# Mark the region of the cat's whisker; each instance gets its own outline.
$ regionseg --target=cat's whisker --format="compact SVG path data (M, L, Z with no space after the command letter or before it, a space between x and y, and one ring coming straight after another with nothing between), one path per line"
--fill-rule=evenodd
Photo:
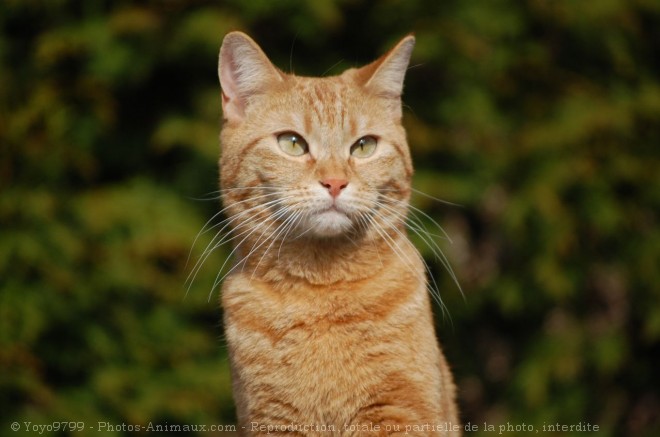
M240 222L244 216L248 216L256 210L270 208L275 205L282 204L283 202L294 198L294 196L290 195L285 197L272 200L261 204L243 211L237 214L230 219L226 220L226 223L219 232L222 232L226 227L230 226L234 222L238 222L232 233L225 236L209 250L205 250L205 255L201 261L204 262L215 249L231 241L246 235L236 246L239 246L256 231L263 227L263 222L259 223L253 228L251 224L253 221L257 223L257 219L249 220L246 222ZM244 264L244 261L252 254L253 250L257 249L262 245L256 246L263 235L263 231L262 234L250 251L238 264ZM216 277L212 290L225 278L220 279L220 280ZM247 228L243 231L238 233L235 232L241 228ZM278 219L280 215L276 214L271 218ZM229 255L228 258L235 252L235 248ZM225 264L221 267L220 272L224 269ZM209 245L213 243L212 241Z
M427 271L429 276L430 276L432 283L428 285L430 293L441 308L443 315L448 314L447 308L443 301L437 284L427 263L422 256L419 257L424 265L426 273ZM400 239L407 243L415 252L419 253L417 249L403 233L393 224L389 224L389 227L395 231L401 238ZM417 273L414 267L412 272ZM399 217L399 222L404 222L400 219ZM424 277L419 279L424 280Z
M241 273L245 270L246 265L248 261L255 252L270 240L265 235L267 231L270 231L271 227L278 223L274 220L273 220L258 226L260 227L265 226L264 230L260 231L253 244L247 254L242 258L241 263ZM278 224L275 229L276 231L280 225ZM250 281L253 280L251 276Z
M343 59L341 59L327 69L321 76L327 76L325 75L331 71L331 70L345 60Z
M209 301L213 290L221 283L225 280L224 279L240 265L242 270L244 268L247 261L253 252L253 251L258 249L263 243L256 247L255 250L255 245L260 241L263 235L263 231L261 236L257 237L257 241L255 243L252 247L249 253L240 260L226 273L221 277L220 276L227 262L235 252L242 244L247 239L257 230L266 225L268 230L272 226L274 222L271 221L270 223L261 222L253 229L251 231L245 238L235 245L235 247L229 255L226 260L221 267L218 273L210 294L209 295Z
M379 206L384 209L402 219L408 228L416 234L431 250L436 258L439 260L459 290L462 296L464 296L462 288L454 271L448 259L440 247L430 236L431 235L419 220L418 220L420 224L411 223L402 213L380 201ZM427 269L432 279L435 283L435 279L427 264Z
M293 215L293 219L286 232L282 237L281 240L278 250L277 255L277 260L278 258L279 260L282 247L282 246L286 240L287 242L287 237L292 229L293 229L299 225L299 221L301 221L303 216L303 212L301 211L296 211Z
M404 223L400 219L393 223L383 219L383 223L388 226L387 227L391 229L399 236L401 240L408 243L416 252L417 250L409 241L403 232L398 228L397 224ZM385 229L383 235L391 241L394 242L396 241L387 233ZM410 262L410 265L414 267L414 263ZM410 261L410 260L406 255L406 258ZM398 249L399 247L397 242Z
M219 284L223 281L226 276L230 273L237 267L244 264L248 257L244 257L233 266L225 275L220 278L223 270L227 263L232 257L234 254L248 238L262 226L266 223L263 222L258 224L252 229L250 231L239 243L235 244L234 248L227 257L225 261L220 268L217 275L209 294L208 300L210 301L213 292Z
M216 249L233 240L245 234L251 230L248 228L242 232L237 234L228 233L223 235L216 243L216 238L221 234L224 228L218 231L209 243L198 260L193 270L189 275L186 282L189 282L187 293L188 292L201 268L208 258ZM229 226L232 223L230 222L225 225L225 227ZM193 278L190 278L191 274Z
M228 210L229 206L223 208L215 214L206 222L202 228L197 234L193 242L186 263L186 267L188 263L195 245L199 237L205 233L223 224L223 222L231 223L233 220L233 218L226 219L207 229L206 228L214 219L220 215ZM230 206L236 206L242 204L246 202L257 200L270 195L256 196L241 201L237 202ZM260 206L258 204L255 208Z
M215 190L207 193L203 195L204 196L200 198L196 197L188 197L188 199L198 201L206 201L219 200L220 198L220 192L219 190Z
M420 195L440 203L452 206L459 207L463 207L464 205L459 204L438 198L422 191L414 188L410 187L410 191L414 194ZM402 193L402 190L397 188L391 188L375 187L374 189L381 193L392 192L398 193Z
M422 191L411 187L411 191L422 196L443 204L444 204L457 207L463 207L463 205L448 201L435 197L426 193Z
M225 234L220 240L216 242L217 237L228 227L242 219L256 210L262 209L265 207L269 207L277 203L293 197L288 195L287 197L273 200L259 204L240 212L233 216L222 221L205 231L206 232L223 224L224 225L214 236L208 244L192 270L185 281L188 285L186 291L186 297L194 281L202 266L214 250L237 237L236 234L230 238L226 238L231 234ZM237 226L235 230L250 223L250 220ZM266 196L255 196L245 201L261 198ZM227 210L227 208L223 208L220 213ZM200 234L199 233L195 240L196 241ZM238 201L235 205L240 203ZM215 218L219 213L214 216ZM238 235L242 235L243 232Z
M368 213L364 212L358 212L357 217L358 223L358 227L362 228L361 231L366 233L369 227L369 223L367 222L368 218ZM373 239L369 239L370 243L375 250L379 260L381 268L384 267L383 261L377 244Z
M255 247L256 244L259 243L264 235L264 233L259 237L250 250L250 252L244 257L247 259L262 246L271 240L271 242L262 255L252 273L250 280L252 280L256 271L273 244L274 244L279 234L286 225L290 217L291 216L287 216L289 209L287 206L282 206L273 214L272 219L273 223L268 226L267 230L282 217L286 216L284 222L279 223L275 229L266 237L262 243Z
M286 213L286 206L280 205L279 209L273 213L271 222L267 224L266 230L261 232L257 239L250 249L250 251L231 269L220 278L219 277L226 263L222 265L214 283L211 291L217 287L224 279L228 275L237 267L241 265L241 269L245 268L245 264L252 254L268 241L268 237L261 243L259 243L265 234L265 232L272 227L273 223ZM229 254L228 259L233 255L237 248L241 246L245 240L251 236L256 231L263 227L267 223L263 222L259 222L254 229L251 230L246 237L237 244L234 250ZM285 200L289 200L295 196L288 196L281 199L277 199L277 203L281 203ZM232 240L237 237L233 237L227 241ZM240 225L245 227L245 224ZM242 234L246 232L245 230Z
M433 253L437 260L438 259L449 275L463 297L465 297L465 295L452 266L444 252L437 243L433 239L434 234L432 234L425 229L421 228L418 226L413 226L412 223L406 223L407 227L416 234ZM441 238L443 237L435 236Z
M223 236L216 244L215 242L216 238L228 227L233 223L242 219L243 217L260 208L267 207L280 201L279 198L271 201L256 205L218 223L204 232L207 232L214 228L224 224L224 225L214 236L208 244L184 283L185 284L189 284L186 291L186 295L187 295L201 267L213 251L224 244L234 239L235 237L227 239L227 235ZM219 213L215 214L211 220L224 211L228 208L223 208ZM193 248L194 246L202 231L199 232L193 243ZM206 228L209 222L205 223ZM263 196L256 196L260 198ZM287 198L293 197L292 195Z
M202 227L195 237L191 246L186 263L186 268L189 262L193 250L200 236L223 224L224 222L231 223L233 220L233 218L230 218L223 220L216 224L206 229L209 224L217 217L225 212L229 207L225 207L213 215ZM216 232L216 237L218 235Z
M453 245L453 241L442 227L442 226L438 224L436 220L432 218L429 214L418 208L406 202L400 200L388 198L383 198L389 202L390 202L399 204L406 207L410 208L410 214L416 217L419 213L420 214L430 221L434 225L440 230L448 241Z
M410 220L403 212L389 206L382 202L376 202L377 208L384 210L396 218L398 222L403 224L418 235L425 244L427 244L434 254L441 262L445 268L449 271L452 278L456 278L441 250L431 238L424 236L428 233L425 228L418 225ZM432 282L429 286L429 291L440 307L444 314L446 311L446 307L443 302L440 294L438 286L427 262L420 256L421 259L430 277ZM412 244L394 224L389 224L393 229L397 233L410 245L413 250L418 251ZM460 289L460 285L456 284Z
M447 307L442 298L439 287L431 270L428 264L422 256L421 258L429 277L430 277L431 282L428 286L431 294L441 310L443 317L447 317L452 324L451 315ZM457 283L456 285L458 286L460 291L460 285ZM452 277L454 278L452 271Z
M419 216L420 214L427 219L441 231L444 236L446 240L453 244L453 242L449 236L439 223L434 219L430 215L424 211L413 205L408 205L410 214L419 222L417 223L423 223Z
M407 210L408 213L406 217L406 222L409 223L414 224L417 228L422 230L426 234L432 235L443 240L450 241L450 240L443 231L444 235L440 235L433 233L429 231L426 225L421 219L418 214L415 210ZM434 223L438 227L440 226L436 223Z
M264 258L268 253L273 244L277 241L277 239L281 233L285 231L288 226L292 216L288 215L284 221L280 223L277 227L264 242L264 243L271 239L271 243L267 246L257 264L254 269L250 279L251 280L253 279L255 274ZM282 208L283 215L289 214L289 209L286 207Z
M377 221L376 223L375 217L378 217L386 221L380 214L374 214L369 220L372 225L372 228L380 235L383 240L392 250L406 266L410 268L412 272L416 274L414 263L407 257L398 244L387 232ZM389 224L388 227L390 228L394 228L394 225Z
M225 188L221 188L218 192L222 193L236 191L254 190L273 189L277 189L281 191L285 191L285 189L279 188L272 185L253 185L255 186L233 187Z
M436 250L441 252L440 248L435 241L428 236L434 235L429 232L420 220L416 217L412 218L397 210L383 203L378 203L379 207L380 207L395 215L402 220L407 227L418 235L429 247L434 253L437 256ZM440 239L444 237L436 236ZM416 222L411 220L417 219ZM432 245L428 244L432 242Z
M279 218L278 213L282 208L282 202L295 198L292 196L288 196L286 197L272 200L261 204L243 211L235 216L238 222L232 232L234 233L241 228L249 228L237 235L233 236L226 241L227 242L234 240L238 235L242 235L248 231L252 222L262 223L264 222L259 222L259 218L253 213L256 210L262 210L265 214L267 210L271 209L275 206L279 207L270 217L275 219ZM248 220L243 222L243 216L248 216Z
M292 241L297 240L301 238L305 235L313 230L312 226L308 226L307 228L303 230L297 235L290 240ZM307 210L303 210L300 212L302 212L300 220L302 222L309 217L312 213L311 211Z
M221 214L222 214L223 209L215 214L207 221L196 235L189 251L185 266L187 268L189 262L192 255L193 250L197 242L197 241L202 234L206 232L205 228L217 217Z

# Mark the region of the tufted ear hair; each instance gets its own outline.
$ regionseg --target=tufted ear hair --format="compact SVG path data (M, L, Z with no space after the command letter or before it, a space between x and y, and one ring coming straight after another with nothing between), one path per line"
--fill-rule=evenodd
M274 66L256 43L244 33L236 31L229 33L224 37L219 55L218 72L222 93L222 104L224 118L229 121L238 121L242 120L252 97L263 92L270 86L284 80L283 73Z
M411 34L405 37L394 47L388 52L375 61L361 68L356 72L356 76L361 83L369 90L375 94L385 97L394 98L399 98L403 90L403 84L405 75L415 43L415 37Z

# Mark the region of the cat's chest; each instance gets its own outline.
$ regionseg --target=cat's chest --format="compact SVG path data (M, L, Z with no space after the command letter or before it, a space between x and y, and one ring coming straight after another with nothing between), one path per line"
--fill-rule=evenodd
M377 371L373 361L374 357L383 357L383 340L368 339L367 327L356 324L349 328L322 323L315 325L293 325L284 331L276 338L261 332L252 332L252 340L235 343L234 355L239 360L235 364L249 381L268 384L275 398L290 399L300 419L312 420L316 423L340 425L348 422L353 414L369 402L369 397L382 382L388 371L382 367ZM244 366L240 363L252 363Z
M241 344L260 343L258 348L262 353L267 351L283 365L292 365L297 361L329 371L338 370L346 364L361 359L361 355L368 352L363 346L371 339L382 336L398 313L394 307L386 316L377 307L377 299L358 299L356 290L352 295L337 289L317 290L318 295L302 299L284 298L279 295L239 283L225 288L223 297L227 334L235 337Z
M408 320L401 308L394 308L390 313L376 314L379 310L344 299L319 299L310 302L278 299L263 290L246 290L240 281L225 287L223 299L225 310L225 326L234 368L242 375L248 386L253 382L270 386L276 397L295 400L296 407L308 417L314 416L321 421L340 421L348 418L332 416L358 410L368 401L369 397L393 370L388 367L402 352L402 345L396 330Z

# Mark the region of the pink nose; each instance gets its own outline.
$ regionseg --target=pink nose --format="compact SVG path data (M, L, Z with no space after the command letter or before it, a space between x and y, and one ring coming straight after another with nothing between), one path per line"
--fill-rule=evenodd
M334 178L328 178L319 182L325 187L326 187L333 198L338 196L344 188L348 185L348 181L346 179Z

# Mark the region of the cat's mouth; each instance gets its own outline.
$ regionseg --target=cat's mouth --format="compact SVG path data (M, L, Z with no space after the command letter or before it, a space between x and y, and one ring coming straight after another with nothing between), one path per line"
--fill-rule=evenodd
M336 205L334 204L329 207L320 211L311 218L310 223L313 231L317 236L328 237L337 236L346 232L352 227L352 222L345 211Z
M340 207L335 203L333 203L333 204L321 212L322 213L332 212L336 212L345 215L347 215L346 211Z

